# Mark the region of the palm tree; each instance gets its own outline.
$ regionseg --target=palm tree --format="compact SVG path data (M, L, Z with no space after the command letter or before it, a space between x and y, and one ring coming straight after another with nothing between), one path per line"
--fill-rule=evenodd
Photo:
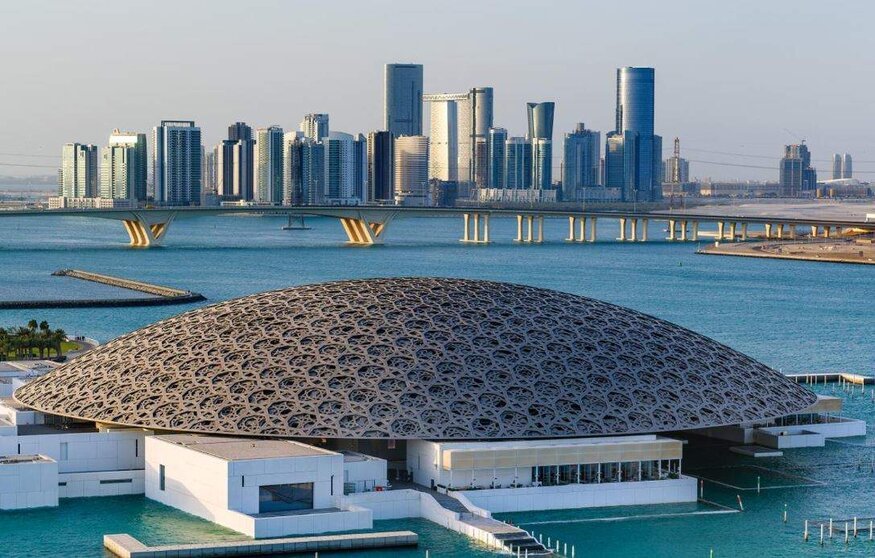
M54 330L52 336L53 346L56 352L57 356L61 356L62 354L61 348L62 342L66 340L66 332L62 329L59 328Z
M27 323L27 328L31 330L31 331L35 331L38 327L38 323L36 320L32 319Z

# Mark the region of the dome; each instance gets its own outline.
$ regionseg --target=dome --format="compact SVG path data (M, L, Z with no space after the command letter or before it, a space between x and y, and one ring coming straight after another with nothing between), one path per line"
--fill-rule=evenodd
M251 295L191 311L124 335L79 357L18 389L13 396L21 403L47 413L110 424L199 433L303 438L494 439L595 436L670 431L734 424L793 414L813 404L817 396L765 365L699 334L647 315L585 297L533 287L485 281L429 278L387 278L323 283Z

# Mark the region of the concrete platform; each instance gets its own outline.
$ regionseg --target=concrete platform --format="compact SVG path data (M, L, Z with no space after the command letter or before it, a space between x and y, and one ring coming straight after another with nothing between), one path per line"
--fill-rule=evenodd
M734 446L729 448L731 452L743 455L750 456L757 458L766 457L779 457L783 456L783 451L756 445L747 445L743 446Z
M228 541L212 543L167 545L149 547L128 534L118 534L104 535L104 547L120 558L156 558L238 556L261 556L305 552L359 550L409 546L418 546L418 535L411 531L394 531L354 534L313 536L256 540Z

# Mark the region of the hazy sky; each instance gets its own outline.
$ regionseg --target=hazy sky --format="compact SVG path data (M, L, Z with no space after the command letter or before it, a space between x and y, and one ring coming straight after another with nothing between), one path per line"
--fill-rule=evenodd
M871 131L875 116L875 29L875 3L869 0L597 1L336 1L79 1L3 0L0 13L0 163L57 164L51 159L26 158L16 154L59 156L61 145L69 140L104 145L113 127L146 132L162 118L194 119L201 126L207 146L220 141L228 124L240 119L256 126L275 124L294 130L306 112L329 112L331 129L353 133L382 127L382 65L388 62L424 63L426 92L460 91L476 85L495 87L495 123L515 134L524 133L526 101L556 101L555 142L579 120L603 133L613 128L616 67L627 65L656 67L656 127L668 151L674 137L679 135L694 176L776 179L782 145L805 137L817 161L829 159L833 151L852 153L860 179L875 179L875 140ZM0 174L52 174L51 169L0 166ZM720 166L695 161L715 161L769 167L765 169ZM744 158L692 150L696 149L746 154L769 158ZM817 170L827 174L830 165L818 161Z

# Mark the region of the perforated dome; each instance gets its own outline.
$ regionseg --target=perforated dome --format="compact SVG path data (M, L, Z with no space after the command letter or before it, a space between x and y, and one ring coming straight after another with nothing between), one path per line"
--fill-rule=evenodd
M574 295L520 285L458 279L400 278L332 282L263 293L216 304L161 321L100 346L15 391L15 398L23 404L48 413L106 423L178 431L259 436L346 438L491 439L587 436L668 431L739 423L793 414L814 403L816 396L763 364L689 330L625 308Z

